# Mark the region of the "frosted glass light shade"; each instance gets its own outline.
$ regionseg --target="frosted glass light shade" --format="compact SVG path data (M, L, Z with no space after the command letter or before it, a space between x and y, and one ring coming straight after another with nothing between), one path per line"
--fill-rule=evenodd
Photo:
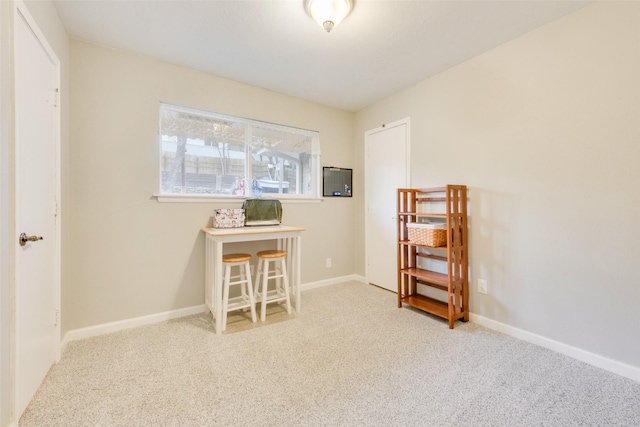
M329 32L341 22L351 11L353 4L352 0L305 0L307 11L316 22L328 32Z

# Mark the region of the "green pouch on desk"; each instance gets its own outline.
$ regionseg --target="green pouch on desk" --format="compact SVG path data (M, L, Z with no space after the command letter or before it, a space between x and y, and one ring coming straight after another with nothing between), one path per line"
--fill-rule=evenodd
M282 218L282 209L281 202L276 199L248 199L244 201L242 208L245 210L245 226L270 225L280 225Z

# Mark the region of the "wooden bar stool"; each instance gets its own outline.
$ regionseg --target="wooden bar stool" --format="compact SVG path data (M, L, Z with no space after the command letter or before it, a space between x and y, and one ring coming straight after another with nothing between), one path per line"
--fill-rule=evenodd
M265 321L266 315L266 303L286 301L287 313L291 315L291 306L289 292L289 283L286 266L286 258L287 252L280 250L265 250L257 253L259 261L256 274L255 285L255 302L261 301L261 321ZM274 290L268 292L268 283L269 279L276 279L276 285ZM274 263L274 270L270 271L270 263Z
M255 302L253 292L253 288L249 262L252 257L250 254L240 253L223 255L222 259L224 267L222 310L222 331L226 330L227 318L228 312L243 309L249 308L251 311L252 322L256 322L256 317ZM236 297L229 299L229 288L234 285L240 285L240 295ZM239 274L234 276L230 275L233 267L239 267Z

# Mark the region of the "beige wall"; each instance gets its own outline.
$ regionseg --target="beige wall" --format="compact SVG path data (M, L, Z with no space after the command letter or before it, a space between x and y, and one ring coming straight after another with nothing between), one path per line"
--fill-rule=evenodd
M640 274L636 264L640 258L640 167L640 3L610 2L594 4L442 73L356 114L356 169L363 168L363 132L402 117L411 116L412 185L424 187L463 183L470 187L471 312L584 350L639 367L640 359ZM474 285L477 278L488 279L489 295L477 294ZM363 259L357 259L357 273L363 274ZM355 238L361 242L363 230L359 226Z
M320 131L323 164L351 167L353 163L353 114L140 56L72 40L71 45L71 107L72 113L69 173L71 194L70 219L72 223L70 276L64 287L63 302L63 331L203 304L204 300L204 238L199 228L206 225L215 207L240 207L241 201L235 204L209 203L159 203L150 196L159 192L158 108L161 101L292 126ZM302 282L307 283L353 274L353 256L354 199L339 199L310 204L284 203L283 224L308 227L303 236ZM330 256L334 267L326 269L324 260Z

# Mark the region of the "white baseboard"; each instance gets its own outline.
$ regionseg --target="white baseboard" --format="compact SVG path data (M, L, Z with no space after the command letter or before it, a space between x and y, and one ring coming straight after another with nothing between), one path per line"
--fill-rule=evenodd
M160 322L177 318L206 312L207 308L205 304L201 305L144 316L82 328L68 331L66 332L61 344L61 354L63 353L68 343L74 341L82 339L120 331L136 327Z
M470 321L477 324L527 342L538 345L556 352L581 361L602 369L630 379L635 381L640 382L640 368L607 358L591 352L556 341L485 317L470 312Z
M635 381L640 382L640 368L611 359L517 328L474 313L470 313L470 321L477 324L521 340L526 341L565 355ZM205 312L207 308L205 304L196 306L175 310L83 328L67 331L61 344L61 354L63 353L68 343L73 341L115 332L141 326ZM332 285L349 281L358 281L366 284L366 279L362 276L353 274L309 283L301 285L301 291Z
M310 289L332 285L349 281L355 281L366 282L363 276L353 274L355 275L350 275L332 278L314 282L307 283L301 285L301 291L309 290Z
M147 325L177 318L206 312L207 308L205 304L201 305L144 316L113 322L67 331L61 343L61 347L60 352L63 353L68 343L78 340L116 332L140 326ZM353 280L365 282L363 277L358 275L348 275L305 284L301 285L301 291L335 284Z

